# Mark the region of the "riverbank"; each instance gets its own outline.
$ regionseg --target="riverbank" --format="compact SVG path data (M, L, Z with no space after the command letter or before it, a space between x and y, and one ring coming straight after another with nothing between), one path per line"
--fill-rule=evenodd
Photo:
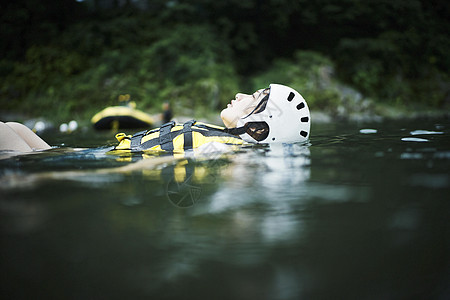
M325 110L317 110L310 107L312 123L330 123L334 122L365 123L373 123L382 122L388 120L403 120L426 119L450 119L450 110L426 108L417 106L408 108L402 107L389 106L384 104L370 104L370 109L361 110L361 109L353 109L341 107ZM79 128L88 127L92 126L89 118L78 118L63 120L46 118L39 116L10 111L7 112L3 111L0 114L0 121L6 122L11 121L21 122L30 128L37 131L59 129L61 124L68 123L73 120L77 122ZM219 112L208 110L196 111L187 109L175 111L174 119L178 124L193 119L204 122L221 125L222 123ZM40 126L40 130L36 125Z
M227 104L236 92L250 93L271 83L285 84L297 90L304 96L313 112L319 112L317 120L330 121L336 119L366 120L381 117L414 116L429 108L439 111L450 110L450 88L447 23L438 5L408 5L409 10L400 2L391 2L392 8L386 10L368 3L336 3L327 0L319 6L311 2L296 6L288 1L279 1L259 6L255 4L208 1L185 4L164 1L151 7L117 7L118 1L110 8L86 6L88 1L72 2L78 8L52 5L37 13L34 9L43 5L34 0L6 7L4 13L8 20L0 30L4 46L0 62L0 105L2 112L22 112L26 119L41 117L56 123L68 122L72 119L88 124L91 116L105 107L117 104L119 95L129 94L139 109L151 114L159 113L162 102L171 101L176 115L187 115L197 118L216 113ZM289 14L277 14L281 7L288 7ZM28 15L35 16L26 22L22 18ZM57 20L54 16L69 16ZM334 13L323 13L328 9Z

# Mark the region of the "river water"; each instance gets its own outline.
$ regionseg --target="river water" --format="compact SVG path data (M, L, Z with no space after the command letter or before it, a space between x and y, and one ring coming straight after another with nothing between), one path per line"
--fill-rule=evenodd
M104 154L104 148L81 150L72 147L92 148L114 144L113 133L81 130L70 135L50 133L43 136L49 143L61 147L41 153L0 159L0 213L1 235L0 262L1 299L354 299L448 299L450 292L450 120L441 119L363 123L313 124L310 144L246 147L237 152L164 161L168 157L117 156ZM120 167L154 159L160 163L125 172ZM112 172L95 172L113 167Z

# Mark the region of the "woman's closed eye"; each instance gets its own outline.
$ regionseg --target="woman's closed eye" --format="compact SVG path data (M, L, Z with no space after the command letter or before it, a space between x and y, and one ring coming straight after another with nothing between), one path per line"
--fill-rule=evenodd
M255 100L261 99L264 96L269 94L270 90L270 88L264 88L266 89L261 89L257 91L252 95Z

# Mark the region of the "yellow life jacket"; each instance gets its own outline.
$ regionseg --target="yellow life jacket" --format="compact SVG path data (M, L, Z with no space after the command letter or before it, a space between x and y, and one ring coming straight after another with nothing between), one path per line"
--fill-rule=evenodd
M241 145L245 142L241 138L226 132L225 128L191 120L183 124L177 124L173 121L167 123L156 129L143 131L137 133L132 136L120 133L115 136L119 143L112 151L136 152L149 151L153 151L182 152L186 150L197 148L208 143L215 142L231 145Z

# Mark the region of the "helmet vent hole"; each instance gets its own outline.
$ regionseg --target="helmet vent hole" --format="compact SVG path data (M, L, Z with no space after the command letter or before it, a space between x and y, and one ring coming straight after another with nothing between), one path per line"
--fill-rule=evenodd
M305 107L305 104L302 102L296 106L297 110L299 110Z
M287 99L290 103L291 102L295 96L296 95L292 92L291 91Z
M304 137L307 137L308 133L307 132L302 130L301 132L300 130L300 135Z
M301 120L301 122L308 122L309 120L309 118L307 117L302 117Z

